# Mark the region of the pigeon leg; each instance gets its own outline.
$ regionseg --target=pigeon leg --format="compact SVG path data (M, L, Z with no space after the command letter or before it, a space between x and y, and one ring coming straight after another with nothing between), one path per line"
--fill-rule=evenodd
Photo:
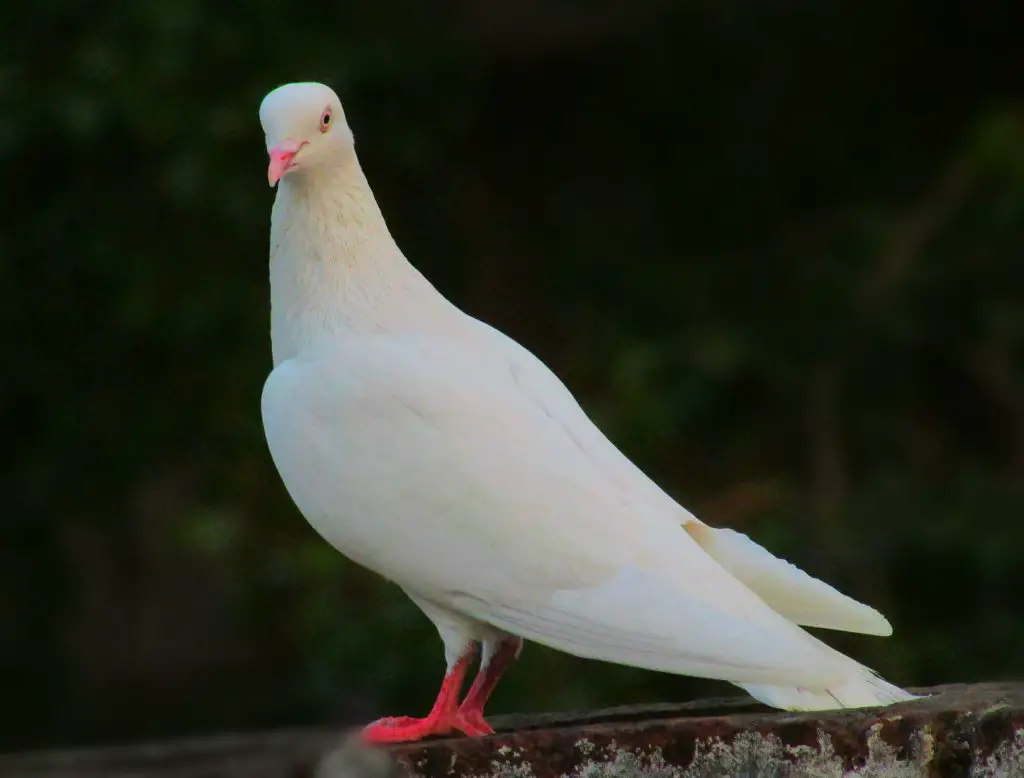
M468 735L484 735L494 733L493 729L484 719L483 708L504 673L520 653L524 642L521 638L506 638L501 644L486 666L481 668L465 698L455 714L456 727Z
M380 719L368 725L361 733L362 739L369 743L393 743L419 740L433 734L449 734L453 728L463 730L457 715L458 700L466 673L474 653L474 648L471 644L445 676L436 700L430 712L423 718L407 717L389 717Z

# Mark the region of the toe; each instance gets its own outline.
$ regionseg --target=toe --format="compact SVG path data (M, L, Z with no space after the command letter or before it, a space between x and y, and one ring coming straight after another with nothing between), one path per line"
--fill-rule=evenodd
M366 729L379 728L389 728L404 727L412 725L423 720L414 717L406 716L400 716L396 717L385 717L377 720L367 725Z
M452 728L451 722L428 718L405 717L389 717L377 720L363 729L361 735L362 741L373 744L383 744L416 741L431 735L442 735L449 734Z
M468 714L458 713L453 721L453 726L460 731L469 736L482 736L493 734L494 730L484 719L482 715L478 714Z

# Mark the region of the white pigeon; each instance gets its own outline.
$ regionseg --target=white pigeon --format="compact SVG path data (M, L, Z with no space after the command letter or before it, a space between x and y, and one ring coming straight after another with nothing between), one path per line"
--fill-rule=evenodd
M335 92L320 83L293 83L270 91L259 108L270 160L269 183L277 186L270 233L271 329L274 367L263 388L262 413L269 450L289 494L315 530L347 557L398 584L436 625L444 644L448 672L428 716L380 719L362 732L372 742L406 741L457 730L473 735L490 734L482 706L526 639L578 656L660 671L731 681L770 706L793 710L878 706L915 698L801 629L801 625L878 635L892 634L884 616L774 556L739 532L706 526L672 499L624 456L595 426L557 377L527 349L452 305L407 261L391 236L355 154L353 136ZM460 705L461 687L478 643L482 648L480 672Z

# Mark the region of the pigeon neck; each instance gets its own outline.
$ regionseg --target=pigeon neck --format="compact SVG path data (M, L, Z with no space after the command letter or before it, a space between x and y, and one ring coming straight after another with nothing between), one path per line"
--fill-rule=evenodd
M359 163L353 156L347 163L332 169L285 178L281 183L273 209L270 235L271 331L274 364L339 335L395 330L416 325L412 318L448 304L406 260L392 238Z

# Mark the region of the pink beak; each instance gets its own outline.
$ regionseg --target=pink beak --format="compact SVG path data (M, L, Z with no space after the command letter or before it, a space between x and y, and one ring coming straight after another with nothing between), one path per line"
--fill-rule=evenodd
M305 143L289 140L285 140L268 151L269 156L268 179L270 187L274 187L278 182L293 166L293 158Z

